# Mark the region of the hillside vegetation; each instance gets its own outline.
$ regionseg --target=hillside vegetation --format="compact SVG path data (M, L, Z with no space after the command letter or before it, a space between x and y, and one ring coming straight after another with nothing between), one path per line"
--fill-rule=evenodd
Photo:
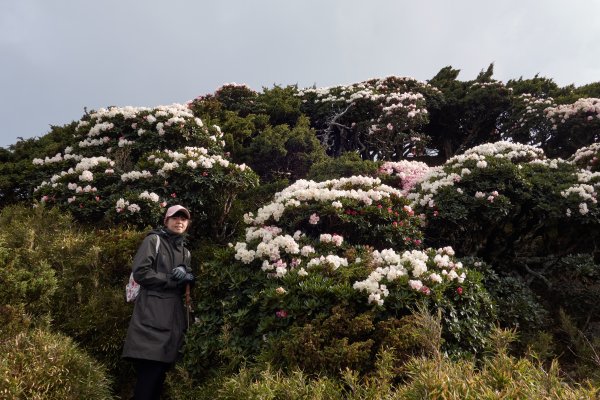
M229 84L185 104L148 107L112 107L86 112L80 119L0 151L0 325L0 394L6 398L32 399L128 398L134 377L130 365L119 358L132 306L123 298L133 256L146 231L160 223L167 206L182 203L192 211L192 224L187 238L197 282L193 290L194 311L181 362L169 373L166 396L171 399L306 399L483 399L594 399L600 387L600 253L600 225L597 192L600 185L600 83L559 88L549 77L496 82L491 66L472 81L459 81L457 70L447 66L428 82L393 76L329 88L271 87L257 92L244 85Z

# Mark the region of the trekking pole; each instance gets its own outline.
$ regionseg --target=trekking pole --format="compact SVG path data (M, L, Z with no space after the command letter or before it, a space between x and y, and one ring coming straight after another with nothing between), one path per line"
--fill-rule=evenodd
M190 322L191 304L190 285L189 283L186 284L185 293L186 310L187 322L187 327L189 330L190 326Z

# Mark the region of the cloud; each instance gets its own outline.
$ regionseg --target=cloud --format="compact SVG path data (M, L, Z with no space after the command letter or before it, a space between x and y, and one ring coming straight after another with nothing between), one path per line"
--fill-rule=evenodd
M50 124L61 125L80 118L84 107L91 109L112 105L153 106L185 101L213 91L226 82L245 83L256 90L274 85L331 86L391 75L401 75L427 80L448 64L462 71L458 79L469 80L494 61L496 78L504 81L522 76L526 78L539 74L554 79L559 85L592 83L598 79L597 47L600 42L600 26L595 20L600 13L600 2L573 0L566 6L559 0L504 1L491 3L473 0L411 2L402 0L311 0L283 2L279 0L229 0L206 2L144 0L91 2L20 0L0 4L0 56L5 60L0 81L0 117L3 123L0 133L0 147L15 143L17 137L41 136L47 132Z

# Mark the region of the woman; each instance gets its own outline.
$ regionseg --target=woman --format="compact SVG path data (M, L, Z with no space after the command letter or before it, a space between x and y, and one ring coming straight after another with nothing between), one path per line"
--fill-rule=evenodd
M186 285L193 283L194 279L190 267L190 254L183 244L183 236L190 222L190 212L179 204L167 209L164 220L164 228L150 232L139 247L133 262L133 277L140 287L127 333L122 356L133 361L138 376L134 393L134 400L159 399L167 371L176 361L183 342L186 323L183 296Z

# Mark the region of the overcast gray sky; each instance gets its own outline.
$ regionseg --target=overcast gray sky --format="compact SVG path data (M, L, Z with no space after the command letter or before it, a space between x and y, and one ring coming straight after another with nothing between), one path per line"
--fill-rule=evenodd
M494 61L496 79L531 78L537 73L553 79L560 85L580 85L600 81L600 0L419 0L167 0L0 0L0 147L16 143L18 139L43 136L54 125L63 125L80 118L84 108L93 109L109 106L154 106L185 102L197 96L213 92L224 83L245 83L257 91L275 84L323 87L354 83L372 78L396 75L428 80L447 64L461 70L460 80L470 80Z

